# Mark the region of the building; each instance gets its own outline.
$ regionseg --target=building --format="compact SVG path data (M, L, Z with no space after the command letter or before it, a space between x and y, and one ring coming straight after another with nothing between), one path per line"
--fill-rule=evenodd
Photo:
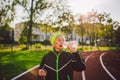
M32 35L32 41L43 41L47 39L45 38L47 38L48 41L49 40L51 35L51 33L47 32L47 37L46 36L46 33L45 32L41 32L43 31L39 28L35 27L33 27L32 32L33 37ZM24 29L25 23L19 23L15 25L14 34L14 39L15 41L19 41L21 34L22 30Z
M48 30L47 35L46 37L46 32L42 32L42 29L41 28L33 27L32 33L33 37L32 35L32 41L43 41L47 39L48 40L50 40L50 38L52 34L52 32L51 34ZM19 23L15 25L14 34L14 39L15 41L19 41L21 35L20 35L25 25L25 23ZM73 33L72 33L65 38L69 41L69 40L75 40L79 42L82 42L82 38L78 35L75 33L74 34L74 30ZM86 36L83 37L83 41L85 44L88 39L88 37ZM72 38L73 39L71 39L71 38Z

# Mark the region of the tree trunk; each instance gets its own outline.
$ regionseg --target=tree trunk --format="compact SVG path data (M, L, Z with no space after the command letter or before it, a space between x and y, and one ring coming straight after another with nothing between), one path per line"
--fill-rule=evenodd
M84 45L83 40L83 35L84 37L83 33L83 31L81 36L82 38L82 50L83 48L83 43Z
M32 22L33 14L33 0L32 0L31 4L31 8L30 21L28 31L27 41L26 48L27 49L29 49L30 43L32 39L32 26L33 28L32 24L33 20Z

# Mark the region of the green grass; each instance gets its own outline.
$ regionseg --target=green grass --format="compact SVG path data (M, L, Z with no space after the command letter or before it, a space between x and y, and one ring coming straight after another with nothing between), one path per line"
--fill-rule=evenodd
M6 79L4 80L9 80L14 77L23 72L39 64L40 64L41 58L42 60L43 55L46 55L44 54L48 52L44 50L40 50L42 51L20 51L6 52L0 52L0 80Z
M48 46L46 52L44 46L41 50L37 49L38 50L33 49L24 51L19 50L22 48L18 47L14 47L13 50L15 51L11 52L10 46L9 48L0 48L0 80L9 80L14 77L27 70L39 64L40 64L42 58L45 54L46 53L50 50L51 50L52 47L50 46ZM82 48L80 45L78 49L78 50L82 52L89 51L91 51L98 50L98 48L97 47L93 47L85 46ZM112 47L99 47L99 51L100 50L114 50L119 49L120 51L120 48Z
M102 47L90 46L82 46L84 47L80 46L79 45L78 50L82 52L89 51L96 51L101 50L99 51L112 50L120 50L120 47Z

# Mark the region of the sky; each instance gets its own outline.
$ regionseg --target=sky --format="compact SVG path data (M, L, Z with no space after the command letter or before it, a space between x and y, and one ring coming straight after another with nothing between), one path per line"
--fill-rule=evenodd
M120 0L70 0L69 5L70 3L71 10L72 10L74 14L87 14L85 13L92 11L90 10L95 10L96 11L97 9L97 12L103 12L110 13L110 17L114 19L112 20L119 21L120 23Z
M69 0L69 3L68 3L70 7L71 11L72 9L73 14L86 14L86 13L91 11L94 10L101 13L102 12L110 13L110 17L114 19L112 20L119 21L120 23L120 0ZM12 22L13 26L14 27L16 23L18 23L22 22L21 16L22 18L23 14L23 10L22 12L21 7L17 7L18 11L16 12L17 14L15 19L13 23Z

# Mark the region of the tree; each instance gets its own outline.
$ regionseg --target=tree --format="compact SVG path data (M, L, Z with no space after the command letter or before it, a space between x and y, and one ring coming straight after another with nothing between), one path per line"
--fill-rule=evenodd
M10 26L6 23L5 25L1 26L0 27L0 43L10 43L11 42L11 38L13 38L9 35L11 34L11 30Z
M24 10L25 13L26 11L27 16L26 16L27 18L30 22L28 30L27 43L26 47L28 50L29 46L31 40L32 32L33 23L39 22L40 24L41 20L44 24L55 25L57 25L58 22L58 26L57 27L59 26L60 28L60 23L63 21L59 19L61 18L58 19L58 17L59 17L66 11L64 5L65 5L65 1L67 0L50 0L52 1L46 0L30 0L32 1L26 0L15 0L16 3L18 3L18 5L22 6ZM56 18L56 20L52 20L54 19ZM40 17L43 16L45 17ZM52 16L51 18L49 17Z
M87 14L87 29L86 27L87 31L87 32L90 37L90 42L95 44L97 47L97 39L103 39L106 33L104 32L105 28L105 25L108 18L109 14L105 13L99 13L96 11L93 10Z
M14 8L16 3L12 2L15 0L0 0L0 25L4 25L7 24L5 23L10 24L11 21L13 21L15 13L15 8Z
M66 6L67 0L52 0L54 1L53 5L49 8L50 9L46 11L46 13L50 13L46 15L43 20L45 20L41 22L44 24L46 24L56 29L55 30L59 29L58 30L58 31L62 31L60 29L64 26L68 26L71 20L70 16L71 18L71 13L67 5Z
M67 36L67 40L72 40L73 40L73 34L75 31L74 32L75 28L75 22L74 17L69 10L67 13L63 14L63 17L62 17L64 25L62 26L64 27L60 28L61 30L60 31ZM70 36L70 38L68 39L68 36ZM65 22L66 23L64 23L64 22Z
M113 40L114 40L114 44L119 47L120 47L120 26L119 24L117 30L115 30Z
M26 18L27 16L28 20L29 22L30 20L28 30L27 40L26 49L29 49L29 46L32 39L31 40L32 36L32 31L33 23L35 23L37 19L38 15L40 15L43 10L44 10L51 5L50 3L44 0L29 0L31 1L27 0L15 0L14 2L23 7L23 8L27 15Z
M47 26L47 31L48 31L52 33L56 32L60 32L64 33L63 29L62 31L63 27L66 27L68 31L68 28L71 28L69 27L74 25L71 25L72 19L73 17L68 7L66 7L68 6L64 4L68 3L66 1L68 0L55 0L53 4L49 9L49 10L46 11L46 13L50 13L49 14L45 16L43 20L41 20L41 21L43 25L47 25L46 28ZM66 30L65 34L67 32ZM71 31L72 33L72 30Z
M23 44L27 42L27 37L28 31L27 27L28 29L28 23L30 22L24 22L23 30L22 31L20 35L19 42L21 44Z
M86 27L85 22L86 24L85 20L85 16L84 15L80 15L79 20L80 23L78 27L79 27L78 30L78 34L81 36L82 40L82 44L83 42L83 38L86 32L86 28L85 30Z

